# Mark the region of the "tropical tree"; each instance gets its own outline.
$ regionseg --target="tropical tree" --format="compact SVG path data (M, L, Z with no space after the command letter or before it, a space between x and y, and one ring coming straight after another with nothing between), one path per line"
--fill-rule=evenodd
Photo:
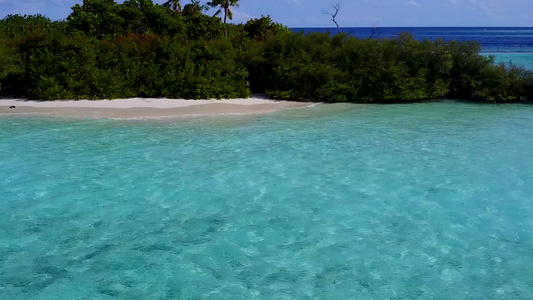
M340 2L336 2L338 3L330 3L331 7L333 8L334 12L325 11L321 11L326 15L330 15L331 16L331 20L336 26L337 30L340 35L341 31L341 30L339 25L336 19L340 10L341 6Z
M168 0L162 5L164 6L171 9L175 11L181 12L182 8L180 2L180 0Z
M219 7L218 11L213 15L215 16L219 15L222 11L223 9L224 13L224 23L227 23L227 19L228 17L231 21L233 18L233 13L230 9L231 6L238 7L238 4L239 0L214 0L207 2L207 5L211 7Z
M128 28L129 21L120 15L121 6L113 0L83 0L82 5L77 4L72 7L72 13L68 16L67 21L68 27L95 37L103 37L109 35L120 35L128 32L127 26Z

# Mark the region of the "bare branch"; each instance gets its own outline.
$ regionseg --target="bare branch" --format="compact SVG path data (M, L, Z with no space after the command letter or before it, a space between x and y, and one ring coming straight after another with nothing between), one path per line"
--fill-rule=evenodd
M336 26L338 34L339 33L341 33L341 30L339 25L336 19L341 7L340 2L334 3L332 3L330 2L331 7L333 8L334 12L322 11L323 14L331 16L331 20L333 21Z
M377 38L379 37L379 33L378 28L375 24L371 27L370 37L368 38L372 39Z

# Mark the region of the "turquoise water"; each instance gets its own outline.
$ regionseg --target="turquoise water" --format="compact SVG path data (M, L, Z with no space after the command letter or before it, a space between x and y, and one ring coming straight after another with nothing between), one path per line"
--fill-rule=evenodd
M487 53L483 55L493 55L496 63L504 63L508 65L513 65L526 68L527 69L533 70L533 53Z
M533 299L533 130L533 105L491 105L442 102L405 105L328 105L278 112L270 115L151 121L50 119L5 117L0 120L0 299L458 299Z

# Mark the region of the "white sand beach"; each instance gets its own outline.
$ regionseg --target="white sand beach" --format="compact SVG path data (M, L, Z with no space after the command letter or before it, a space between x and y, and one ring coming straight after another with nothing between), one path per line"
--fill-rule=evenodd
M271 100L259 97L254 97L245 99L226 99L196 100L153 98L139 98L104 100L75 100L53 101L36 101L21 99L0 99L0 115L20 115L53 116L102 118L153 118L182 116L233 114L256 114L267 113L282 109L303 107L311 105L307 103Z

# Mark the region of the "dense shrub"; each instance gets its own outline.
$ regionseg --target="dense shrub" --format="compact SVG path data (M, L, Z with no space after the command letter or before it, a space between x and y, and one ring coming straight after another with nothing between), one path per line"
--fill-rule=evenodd
M248 97L250 93L246 87L246 72L243 66L233 64L238 53L227 40L211 42L189 42L179 38L159 37L131 34L113 38L99 39L79 34L66 35L51 33L36 39L28 40L20 46L21 53L26 59L26 71L18 81L24 88L24 96L48 100L57 99L82 99L119 98L140 96L142 97L227 98Z
M165 7L159 5L155 5L151 0L128 0L121 4L116 3L114 0L84 0L82 5L76 4L67 20L68 27L72 30L82 32L89 36L100 38L122 35L130 33L141 34L145 34L150 33L162 35L181 35L185 34L186 23L175 12Z
M101 38L124 35L128 33L186 37L190 39L217 39L223 36L225 26L220 19L202 14L203 7L197 2L186 5L183 11L175 11L164 6L155 4L150 0L126 0L121 5L112 0L84 0L82 5L77 4L73 7L73 11L67 20L68 27L72 30L82 32L89 36Z
M0 35L4 37L4 38L13 39L17 41L24 37L25 35L38 32L53 32L51 31L62 32L66 28L64 22L53 22L49 19L41 15L28 16L10 15L0 21Z
M4 38L0 38L0 92L2 89L2 84L8 76L12 76L15 74L20 73L20 71L17 64L18 58L14 48L8 46L7 42Z
M289 28L280 24L276 23L268 16L263 16L258 19L251 19L244 25L243 29L247 36L249 38L256 41L263 41L276 35L283 32L286 33L290 32Z
M273 98L294 100L307 99L336 102L341 101L416 101L451 96L463 99L494 101L511 101L531 99L531 93L528 94L528 80L530 72L512 67L494 65L493 60L479 55L479 45L475 43L446 43L441 40L431 41L417 41L407 34L402 34L397 38L377 40L373 39L359 39L340 34L332 37L328 34L278 34L259 49L255 49L258 54L249 62L250 78L253 90L263 90Z

